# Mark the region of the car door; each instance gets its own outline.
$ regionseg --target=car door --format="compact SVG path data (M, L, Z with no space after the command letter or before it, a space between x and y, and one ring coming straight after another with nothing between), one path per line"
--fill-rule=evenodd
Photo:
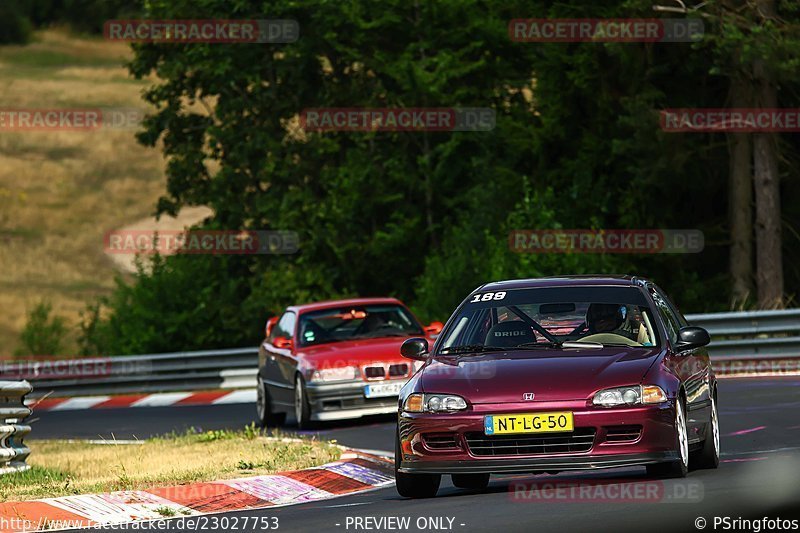
M297 359L295 353L296 348L295 329L297 318L296 312L286 311L281 317L264 343L264 349L266 353L265 361L261 373L262 378L267 387L272 401L275 406L282 410L293 407L293 400L294 378L297 366ZM293 348L277 347L274 343L278 337L293 339Z
M688 322L676 309L664 292L660 290L657 286L653 285L650 290L658 311L666 327L672 349L669 357L670 361L670 366L683 383L686 394L689 437L690 441L704 425L707 418L706 408L710 405L710 388L709 384L710 370L710 363L707 351L704 347L675 353L675 346L678 340L678 333L681 328L687 326Z

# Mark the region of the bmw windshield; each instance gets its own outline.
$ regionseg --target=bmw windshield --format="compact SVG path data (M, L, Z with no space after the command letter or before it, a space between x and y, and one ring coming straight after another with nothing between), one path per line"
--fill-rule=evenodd
M300 315L299 336L301 346L305 346L358 339L397 336L424 335L422 327L408 310L398 305L367 305L365 306L334 308L308 312Z
M551 288L516 289L507 291L479 292L470 296L461 306L445 332L439 350L440 354L488 351L495 349L533 349L539 347L598 347L611 346L658 347L660 343L655 321L643 293L636 287L565 287Z

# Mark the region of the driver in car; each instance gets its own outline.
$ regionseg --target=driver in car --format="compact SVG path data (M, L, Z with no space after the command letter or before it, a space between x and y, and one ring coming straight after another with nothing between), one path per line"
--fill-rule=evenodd
M628 332L620 329L626 320L627 310L626 306L617 304L593 303L587 308L586 324L590 334L603 333L613 333L625 336Z

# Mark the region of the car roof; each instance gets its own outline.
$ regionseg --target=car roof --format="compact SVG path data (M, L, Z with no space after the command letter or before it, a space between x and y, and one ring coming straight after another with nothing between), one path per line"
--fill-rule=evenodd
M405 306L401 301L395 298L387 297L372 297L368 298L357 298L323 301L287 307L287 311L292 311L300 314L305 312L333 308L340 307L369 305L394 304Z
M558 276L537 278L519 279L490 282L478 288L473 292L479 292L526 288L534 288L568 286L640 286L646 283L646 279L640 277L628 275L571 275L567 276Z

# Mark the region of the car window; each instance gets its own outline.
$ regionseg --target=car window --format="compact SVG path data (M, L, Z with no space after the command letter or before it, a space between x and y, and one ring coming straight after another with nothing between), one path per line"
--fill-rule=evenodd
M677 342L678 336L678 332L681 326L679 321L664 295L654 287L650 287L650 293L656 305L657 310L663 321L668 333L670 340L673 344Z
M675 317L676 317L681 328L688 326L688 322L671 299L669 297L663 290L656 286L656 290L660 293Z
M298 333L299 346L306 346L359 339L399 336L424 335L423 328L405 307L395 304L375 304L332 308L306 312L300 315Z
M646 298L640 289L629 287L571 287L567 288L537 288L473 294L460 307L444 334L440 349L474 345L512 347L548 342L553 339L557 342L584 340L612 345L619 344L630 346L659 346L659 335L652 326L653 320Z
M294 331L296 320L296 314L293 312L285 312L282 316L270 334L270 341L271 341L278 337L292 338Z

